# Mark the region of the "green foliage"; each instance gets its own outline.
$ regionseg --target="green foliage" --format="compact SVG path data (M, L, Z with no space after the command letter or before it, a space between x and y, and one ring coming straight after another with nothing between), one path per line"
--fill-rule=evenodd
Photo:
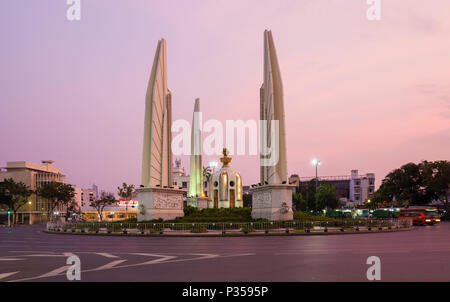
M116 203L117 202L113 194L109 193L102 192L100 198L90 203L90 206L94 207L97 211L99 215L101 222L103 219L103 212L105 207Z
M49 204L49 209L48 211L51 217L54 210L57 206L64 205L68 205L73 199L75 195L75 191L72 185L67 184L58 182L50 182L41 186L37 191L38 195L48 200Z
M176 219L175 222L246 222L253 221L251 214L251 208L233 208L210 209L212 208L199 210L197 208L189 207L185 207L185 216Z
M306 210L309 211L316 211L317 209L316 201L315 197L316 191L316 181L317 180L313 179L306 183L306 185L302 187L300 192L305 200L306 202Z
M296 210L302 211L306 211L308 206L307 205L307 201L304 199L302 194L300 193L293 193L293 205L294 205Z
M13 219L13 223L16 223L17 219L17 211L28 202L30 196L34 193L25 183L21 182L17 182L10 178L9 179L5 179L1 185L3 190L0 190L0 204L6 205L14 214Z
M335 190L334 186L328 185L320 185L317 190L317 192L315 196L317 201L317 209L320 210L327 208L330 209L335 209L339 207L340 202Z
M251 208L252 206L252 194L244 194L242 195L243 199L243 206L247 208Z
M100 230L100 224L96 223L91 223L90 225L89 223L88 231L91 232L95 232Z
M314 221L334 221L335 219L327 217L321 216L317 216L302 212L303 211L295 211L294 214L294 220L297 221L307 222Z
M371 214L371 218L396 218L396 216L393 212L385 210L376 210Z
M371 198L372 201L376 207L387 205L401 206L408 205L425 205L429 203L434 199L439 199L444 203L447 209L449 209L448 192L450 185L450 162L446 161L439 161L433 162L423 161L419 164L409 163L389 173L383 181L380 187Z
M132 185L129 185L123 182L122 187L117 187L119 197L123 200L132 200L136 195L135 186L131 184Z
M331 210L333 211L327 211L325 216L330 218L341 219L351 219L352 217L351 213L350 212L346 212Z
M184 215L187 216L193 215L193 214L198 212L199 211L198 208L190 206L184 206Z
M191 232L194 233L206 233L207 231L207 226L205 225L200 224L196 224L191 227Z

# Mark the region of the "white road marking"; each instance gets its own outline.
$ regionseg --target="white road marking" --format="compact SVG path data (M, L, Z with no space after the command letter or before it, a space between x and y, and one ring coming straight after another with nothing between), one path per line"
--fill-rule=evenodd
M49 272L34 278L43 278L56 276L61 274L67 271L68 268L72 266L69 265L64 265L66 266L61 267Z
M0 258L0 261L13 261L24 260L23 258Z
M176 258L178 256L161 255L157 254L143 253L132 253L132 255L136 255L154 257L158 257L160 258L156 259L141 263L138 264L140 265L144 265L157 263L165 261Z
M107 253L96 253L96 254L109 258L121 258L119 257L118 256Z
M215 258L225 258L247 256L251 256L256 254L252 253L247 253L227 255L209 254L179 254L182 255L196 255L201 256L196 258L180 259L173 259L178 257L177 256L163 255L159 254L141 253L122 253L120 254L136 255L156 257L160 258L136 264L119 265L118 261L127 261L125 260L117 260L110 263L106 264L107 268L103 267L85 270L81 270L81 274L94 271L109 269L114 269L134 267L156 264L161 264L179 262L193 261L210 259ZM16 280L12 280L8 282L15 282L32 280L44 278L64 275L66 270L71 266L65 266L54 270L48 273L36 277L32 277Z
M25 256L32 257L67 257L74 256L74 254L69 252L70 253L54 254L35 254L27 255Z
M0 280L6 278L15 274L19 273L18 271L16 272L4 273L0 274Z
M110 269L114 267L119 264L120 264L124 262L128 260L116 260L114 261L113 261L97 268L96 268L91 271L96 271Z

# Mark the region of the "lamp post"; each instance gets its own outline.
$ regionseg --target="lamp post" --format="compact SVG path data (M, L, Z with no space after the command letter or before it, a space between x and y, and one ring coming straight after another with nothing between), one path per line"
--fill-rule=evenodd
M30 201L28 202L29 206L29 223L31 226L31 214L32 208L31 210L32 202Z
M320 160L316 159L313 159L312 161L312 165L315 166L315 190L316 194L315 195L316 199L315 197L316 201L316 208L317 206L318 201L317 198L318 181L318 166L322 165L321 164Z

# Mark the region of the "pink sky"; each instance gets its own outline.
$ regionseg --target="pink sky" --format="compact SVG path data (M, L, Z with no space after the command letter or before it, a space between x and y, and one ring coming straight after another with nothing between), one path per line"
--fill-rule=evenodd
M0 2L0 165L4 167L7 161L38 161L51 158L67 174L69 182L85 188L95 182L102 189L113 191L123 181L139 185L140 177L145 93L158 38L164 37L168 44L169 86L173 94L173 118L191 120L195 97L200 97L204 119L259 119L259 91L263 76L263 32L267 27L273 31L284 83L289 172L311 177L315 172L309 161L315 157L322 160L319 175L348 175L351 169L376 173L377 183L390 171L409 161L450 159L450 2L446 0L382 0L382 21L370 23L366 18L366 0L305 1L222 0L140 0L82 0L82 20L77 22L66 21L66 0L12 0ZM233 158L232 167L241 173L245 185L259 180L258 157L242 156ZM183 164L188 170L189 160L184 157Z

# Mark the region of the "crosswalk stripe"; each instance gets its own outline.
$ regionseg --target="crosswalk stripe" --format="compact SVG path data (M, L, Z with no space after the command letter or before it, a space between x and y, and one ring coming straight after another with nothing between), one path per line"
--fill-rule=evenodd
M4 273L0 274L0 280L6 278L15 274L19 273L18 271L16 272Z

